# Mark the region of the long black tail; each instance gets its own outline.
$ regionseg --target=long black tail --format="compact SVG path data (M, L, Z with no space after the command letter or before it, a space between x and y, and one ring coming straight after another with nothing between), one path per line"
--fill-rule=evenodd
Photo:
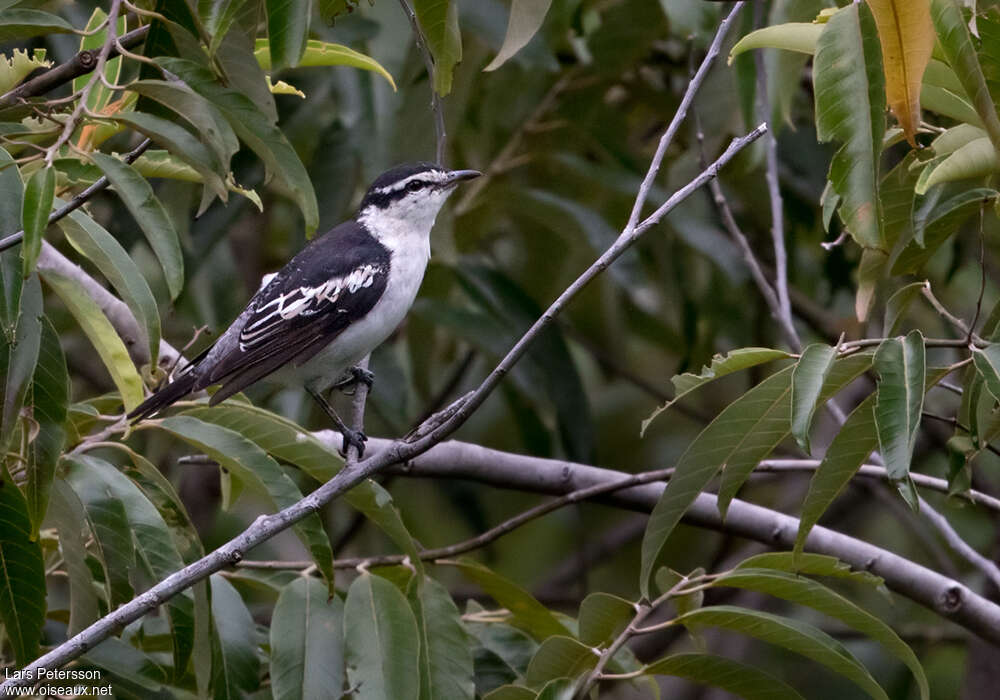
M181 399L196 389L199 377L196 371L188 371L154 393L127 416L130 421L137 422L151 416Z

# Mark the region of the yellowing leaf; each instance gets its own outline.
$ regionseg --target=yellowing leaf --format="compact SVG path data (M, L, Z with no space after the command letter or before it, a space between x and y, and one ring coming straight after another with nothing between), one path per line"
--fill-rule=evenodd
M920 120L920 97L922 77L931 56L935 39L934 29L931 21L929 0L867 0L874 16L882 49L887 98L889 106L899 122L911 146L917 146L914 139Z

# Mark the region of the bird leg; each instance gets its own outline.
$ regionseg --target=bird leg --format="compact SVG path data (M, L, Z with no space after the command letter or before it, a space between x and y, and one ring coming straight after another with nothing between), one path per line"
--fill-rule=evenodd
M351 429L346 425L323 395L311 388L307 387L307 391L320 406L334 424L335 428L343 434L343 448L342 453L346 456L348 449L352 446L357 449L359 458L363 456L367 437L363 431Z
M353 394L353 390L348 393L347 389L354 387L358 384L364 383L370 390L375 378L374 373L364 368L357 366L352 366L333 386L334 389L338 389L349 395Z

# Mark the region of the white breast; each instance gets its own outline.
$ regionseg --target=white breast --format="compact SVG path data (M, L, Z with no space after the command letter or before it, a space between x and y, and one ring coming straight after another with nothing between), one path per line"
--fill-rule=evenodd
M421 284L430 255L429 234L433 219L416 226L406 221L374 221L360 219L371 230L382 232L378 239L390 252L390 270L386 289L374 307L364 318L348 327L332 342L300 367L286 367L277 378L284 381L293 380L307 384L319 392L327 389L347 371L387 339L401 323L412 305Z

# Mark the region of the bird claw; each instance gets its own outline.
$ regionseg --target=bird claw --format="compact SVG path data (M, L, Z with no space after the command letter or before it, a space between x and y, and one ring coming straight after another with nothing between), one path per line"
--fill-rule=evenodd
M349 369L344 377L334 384L334 388L343 391L345 394L352 395L355 390L348 392L347 389L355 387L359 384L365 384L368 389L371 389L375 376L373 372L358 366L354 366Z
M342 456L346 458L351 447L356 448L359 459L363 457L367 439L367 435L363 431L348 429L342 432L343 438L343 447L340 452Z

